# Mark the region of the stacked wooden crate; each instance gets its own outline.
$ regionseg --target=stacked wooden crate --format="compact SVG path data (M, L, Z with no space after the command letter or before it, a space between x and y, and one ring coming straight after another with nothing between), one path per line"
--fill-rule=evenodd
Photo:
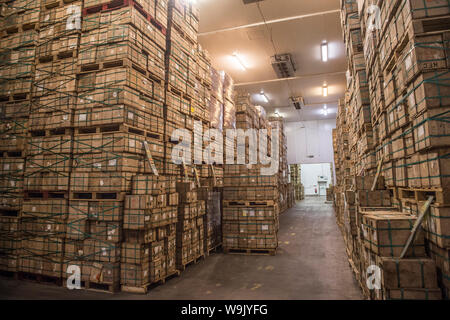
M27 149L27 141L31 103L31 90L35 72L34 64L36 56L36 47L38 40L37 23L39 19L39 1L28 2L20 1L2 2L0 17L0 121L0 172L0 221L0 271L17 272L22 251L22 233L20 229L20 222L22 215L22 209L24 185L24 174Z
M278 152L278 172L277 176L278 180L279 197L278 201L281 214L290 208L290 204L288 200L288 183L289 179L288 177L289 173L287 159L287 141L284 128L284 119L281 117L271 117L267 120L269 121L269 126L272 130L271 133L274 129L278 130L278 140L277 145L279 149ZM263 126L260 127L264 128ZM264 123L261 124L264 125Z
M177 269L183 271L187 265L205 256L205 243L204 216L206 213L206 206L204 200L199 200L199 195L198 185L194 182L177 182L177 188L180 198L180 203L178 209L177 242L176 261Z
M210 147L209 158L205 160L203 150L211 145L205 141L213 142L215 138L209 134L209 128L223 129L223 101L224 95L221 74L211 67L211 60L207 51L202 48L197 41L198 23L198 9L190 2L175 0L169 1L166 64L167 68L166 83L166 91L167 119L165 132L166 140L166 166L165 173L177 176L180 199L177 230L177 268L182 270L193 261L197 261L201 257L221 245L220 221L220 208L217 204L217 198L223 183L223 154L220 148ZM186 129L192 143L190 159L180 166L172 163L172 152L175 145L171 142L178 139L175 130L181 128ZM221 106L218 114L215 108L217 104Z
M3 90L0 98L1 126L0 140L1 162L1 188L0 269L6 271L20 271L35 279L61 280L80 270L82 287L114 291L121 286L125 291L145 292L151 283L160 282L177 273L177 219L182 217L178 227L185 221L183 211L196 216L190 221L192 245L189 249L195 259L220 245L220 189L223 179L223 168L220 163L184 166L172 162L172 134L175 129L186 127L194 136L194 120L200 121L203 132L210 128L209 103L211 92L211 64L208 53L197 44L198 10L191 2L160 0L124 1L87 0L83 1L42 1L8 1L2 4L0 83ZM175 183L186 180L202 184L201 201L187 202L183 193L180 204ZM225 96L232 97L232 79L228 77ZM234 115L231 107L228 121L232 125ZM181 258L178 267L185 268Z
M223 203L223 245L225 252L248 253L267 253L274 254L278 244L277 235L279 210L278 171L274 174L265 176L261 174L262 164L226 164L224 174ZM248 95L244 94L236 97L236 128L241 129L260 129L260 122L258 112L252 104ZM253 152L258 153L258 148L253 148L256 144L252 144L252 151L249 147L250 142L245 139L237 143L225 141L225 146L230 146L229 150L234 153L233 159L238 160L235 151L238 150L241 157L245 155L245 162Z
M40 1L38 16L39 36L36 48L35 71L31 93L31 111L29 119L28 137L24 187L24 201L22 211L22 223L21 230L23 231L22 250L19 269L24 275L32 277L47 276L59 281L63 273L64 245L66 234L66 224L68 220L68 196L70 189L70 176L72 169L72 117L76 102L76 69L80 30L75 25L67 24L66 20L70 14L67 9L70 4L58 3L49 6L49 1Z
M304 192L304 187L301 181L301 165L299 164L291 164L290 166L290 170L291 182L293 185L295 192L295 200L297 201L304 200L305 197Z
M450 139L448 122L450 107L449 92L449 70L450 28L447 23L450 18L450 4L437 1L429 1L425 3L418 3L411 1L395 1L391 4L383 3L382 8L383 23L378 44L379 72L383 74L385 84L384 89L384 104L382 103L376 124L379 134L377 153L378 159L383 152L387 160L383 167L383 173L393 179L387 179L387 184L391 189L397 200L397 206L404 212L416 215L428 196L434 196L434 203L431 207L424 227L429 244L429 249L439 268L440 284L447 299L450 291L448 259L448 245L446 241L450 235L450 229L445 217L449 216L448 203L450 205L448 172ZM443 252L442 256L434 254L438 251Z
M349 255L366 296L375 299L435 299L441 296L437 289L435 263L438 267L439 286L448 298L448 245L444 242L450 231L445 221L447 204L446 161L448 157L448 134L446 93L448 89L448 25L450 6L439 1L416 2L407 0L389 1L348 1L342 1L342 20L349 62L350 75L344 108L340 104L340 110L348 115L344 124L338 115L338 127L335 133L335 161L343 156L339 142L344 126L350 134L350 150L354 150L355 174L367 176L375 173L377 164L382 163L381 172L389 191L390 208L363 208L356 199L356 208L351 207L352 196L347 192L358 190L356 185L348 180L344 170L336 164L337 182L335 198L339 223L346 222L347 228L344 232L348 248L355 249ZM406 259L398 259L409 235L409 231L428 196L435 196L423 227L427 240L427 251L425 250L422 230L416 237L412 252L407 252ZM382 269L382 290L369 290L366 284L368 269L372 265L376 265ZM391 234L390 243L381 244L388 239L382 236L384 225L398 226ZM375 19L375 26L370 9L376 4L380 10L380 20ZM369 105L369 118L362 110ZM415 276L404 280L408 271ZM434 260L427 259L426 252L430 253ZM400 271L392 272L393 266Z
M179 197L176 191L176 177L148 175L137 175L133 177L132 190L132 195L127 195L125 200L123 226L123 242L121 248L121 275L120 279L122 291L146 293L151 284L158 282L164 282L166 278L179 274L176 267L176 237Z

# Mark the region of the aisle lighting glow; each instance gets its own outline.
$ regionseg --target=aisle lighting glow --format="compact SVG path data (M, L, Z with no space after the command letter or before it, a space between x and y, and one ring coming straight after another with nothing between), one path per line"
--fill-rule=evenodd
M321 48L322 60L323 62L327 62L328 60L328 44L326 41L322 43Z
M247 68L239 54L236 52L234 52L232 56L234 59L236 63L242 70L242 71L246 71Z
M265 91L261 91L260 94L261 97L265 103L269 103L269 99L268 98L264 92Z
M328 88L327 84L324 84L322 90L323 88L322 92L323 90L323 96L326 97L328 96Z

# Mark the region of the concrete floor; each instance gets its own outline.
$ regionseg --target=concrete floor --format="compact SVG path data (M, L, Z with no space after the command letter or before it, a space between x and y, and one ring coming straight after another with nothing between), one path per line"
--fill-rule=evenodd
M314 197L300 202L280 217L279 246L276 256L251 256L214 254L198 264L190 267L179 277L171 279L164 285L158 286L145 295L137 295L122 293L114 295L105 293L79 290L70 291L61 287L0 278L0 299L171 299L280 299L284 300L295 299L362 299L361 293L347 261L343 240L335 221L332 204L325 204L324 198Z

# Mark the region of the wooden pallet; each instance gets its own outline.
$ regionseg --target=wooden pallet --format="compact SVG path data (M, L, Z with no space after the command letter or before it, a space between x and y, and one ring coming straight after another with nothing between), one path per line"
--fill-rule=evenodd
M112 200L121 201L125 200L126 192L70 192L70 196L69 199L72 200L79 200L100 201L108 201Z
M225 254L231 254L250 255L266 255L275 256L276 254L276 249L254 249L228 248L224 248L223 250Z
M8 150L10 151L0 151L0 158L24 158L26 154L27 153L23 150L12 151Z
M46 1L45 4L43 4L41 5L47 9L50 9L64 6L73 2L78 1L76 0L56 0L49 2L50 1Z
M435 200L435 203L442 204L450 204L450 193L442 188L432 188L428 189L422 188L398 188L398 195L400 200L407 200L417 202L421 201L425 202L429 196L434 196Z
M31 30L38 30L39 28L39 22L37 21L35 22L30 22L19 25L8 26L1 31L1 36L4 37L12 34L21 33Z
M182 90L174 86L173 86L169 83L167 83L167 90L174 94L178 95L179 97L184 98L187 100L191 101L192 99L192 97L188 95Z
M137 63L128 58L120 58L122 59L117 59L101 61L90 63L80 64L78 67L78 74L82 74L87 73L96 72L104 70L116 68L123 67L134 69L145 77L161 85L162 85L164 80L160 74L153 72L149 70L144 66Z
M106 1L103 3L89 7L83 9L82 14L84 16L86 16L102 12L106 12L119 9L130 6L134 7L143 17L165 35L167 34L166 28L153 17L153 16L146 12L140 4L134 0L115 0L111 1Z
M187 267L191 265L199 263L199 261L206 258L206 255L204 254L202 254L197 257L184 264L178 265L177 266L177 270L179 270L181 272L185 271L186 267Z
M44 199L42 200L51 199L67 199L68 197L68 192L64 191L53 191L33 190L25 190L24 193L24 199Z
M41 275L43 274L38 274L26 272L18 272L17 274L17 278L18 280L22 280L36 282L42 284L48 284L60 286L62 285L62 280L64 280L60 277Z
M53 129L29 130L28 135L31 137L46 137L55 136L66 135L70 135L74 132L72 128L55 128L57 129Z
M28 100L30 99L31 95L32 94L28 93L23 92L25 93L20 93L5 95L0 93L0 102L16 102Z
M222 248L222 243L218 244L217 245L210 248L206 250L206 256L209 256L214 253L218 253Z
M161 279L158 280L151 283L148 283L141 286L130 286L122 285L121 287L121 291L129 293L142 294L147 294L149 290L150 290L160 285L164 284L169 280L175 277L179 277L182 273L178 270L175 270L175 271Z
M78 135L84 134L105 133L121 132L134 134L139 135L157 140L161 142L163 138L163 134L154 132L130 126L126 124L107 124L103 125L83 127L76 127L74 132Z
M399 199L399 191L397 187L389 187L386 189L390 191L391 195L394 199Z
M37 58L40 63L45 63L60 60L75 57L77 54L77 49L73 49L75 50L63 51L61 51L57 53L52 54L44 55L37 57Z
M275 204L274 200L227 200L223 200L224 206L233 207L261 207L274 206Z
M89 291L105 293L109 293L113 294L118 292L120 288L120 284L118 283L110 284L93 282L88 280L84 281L81 281L80 284L81 285L81 289ZM63 287L67 288L67 278L64 278L62 282Z
M15 209L4 209L0 208L0 216L5 217L19 217L21 212L21 209L13 210Z

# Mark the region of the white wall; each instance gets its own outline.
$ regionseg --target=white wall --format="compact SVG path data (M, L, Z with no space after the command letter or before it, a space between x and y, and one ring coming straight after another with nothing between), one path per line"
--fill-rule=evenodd
M288 154L288 164L302 164L333 163L333 154L332 129L336 128L336 120L318 120L314 121L290 122L285 124L287 140ZM313 155L313 158L308 158L308 155Z
M305 195L314 195L319 194L318 177L320 176L324 176L328 177L328 183L325 188L328 187L331 181L331 163L323 163L321 164L301 164L301 177L302 183L305 188ZM326 191L327 190L323 189L319 191L322 196L326 195ZM317 193L315 192L317 188Z

